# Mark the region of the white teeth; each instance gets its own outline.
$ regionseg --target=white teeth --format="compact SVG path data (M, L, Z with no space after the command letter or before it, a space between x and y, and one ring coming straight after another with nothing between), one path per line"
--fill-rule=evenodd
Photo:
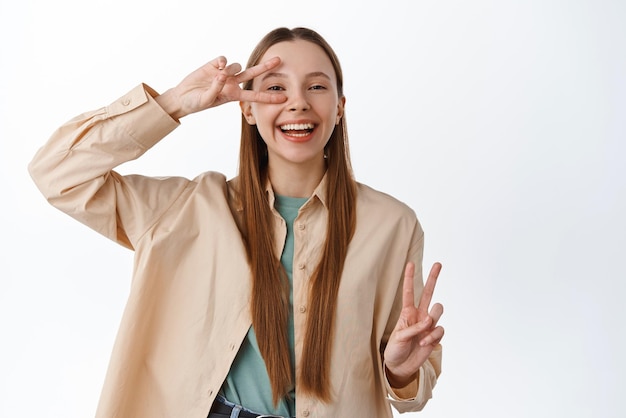
M280 129L284 131L292 131L305 130L309 130L314 128L314 125L311 123L304 123L302 124L288 124L282 125L281 124Z

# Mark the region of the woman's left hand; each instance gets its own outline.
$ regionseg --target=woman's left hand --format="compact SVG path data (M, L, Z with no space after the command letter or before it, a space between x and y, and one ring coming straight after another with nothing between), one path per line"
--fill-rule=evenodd
M444 329L436 324L443 313L443 306L438 303L429 308L437 279L441 268L441 263L435 263L430 272L417 307L414 301L414 288L413 284L415 267L410 261L406 266L403 287L403 307L397 323L391 335L384 352L384 359L387 370L387 377L392 387L399 388L406 386L415 379L420 367L424 363L441 340L444 334Z

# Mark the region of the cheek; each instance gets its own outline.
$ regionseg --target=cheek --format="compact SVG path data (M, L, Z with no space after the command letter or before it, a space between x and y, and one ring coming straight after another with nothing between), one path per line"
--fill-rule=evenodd
M340 120L341 116L341 112L338 111L337 108L331 108L327 114L325 118L329 121L327 122L332 125L336 125Z
M325 118L334 122L337 117L341 115L340 106L338 100L334 99L327 99L319 103L319 109L324 109Z
M275 123L274 125L275 118L265 109L257 109L254 115L256 122L256 126L259 133L264 142L273 137L274 133Z
M256 120L257 124L261 124L265 125L274 123L275 116L273 111L265 106L260 106L257 104L256 106L252 106L251 110L253 115Z

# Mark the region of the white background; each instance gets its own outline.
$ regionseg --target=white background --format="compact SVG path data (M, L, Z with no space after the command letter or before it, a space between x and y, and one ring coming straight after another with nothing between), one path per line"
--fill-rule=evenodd
M47 205L27 175L26 166L37 149L61 123L79 113L108 104L142 81L163 92L196 67L220 54L243 63L261 36L276 26L310 26L325 36L342 59L353 162L358 180L398 197L416 209L426 232L425 265L439 260L445 265L435 297L446 306L443 373L430 403L414 417L624 417L626 384L624 316L626 228L626 2L617 0L393 1L269 1L0 0L0 147L1 238L0 263L0 417L93 417L116 330L129 289L132 254ZM193 176L208 169L235 175L240 120L236 103L186 118L182 127L137 162L121 167L121 172Z

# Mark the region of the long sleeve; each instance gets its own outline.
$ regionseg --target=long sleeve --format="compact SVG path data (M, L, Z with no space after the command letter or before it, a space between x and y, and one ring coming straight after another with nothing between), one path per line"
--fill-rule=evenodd
M36 154L29 166L29 171L35 183L45 197L52 205L106 236L128 247L133 247L132 241L140 236L159 213L186 184L182 179L166 181L159 188L145 186L147 182L155 183L160 180L136 176L123 177L113 171L116 166L139 157L179 125L152 98L158 94L148 86L141 84L108 106L79 115L60 127Z
M429 358L420 368L416 379L403 388L392 388L385 375L385 383L391 404L400 412L421 411L432 396L432 391L441 372L442 346L438 345ZM423 289L422 265L423 257L423 245L424 235L420 225L417 221L413 232L412 243L408 253L406 262L411 261L415 264L415 303L418 303ZM402 281L401 279L394 304L394 309L387 325L385 342L395 326L402 306Z

